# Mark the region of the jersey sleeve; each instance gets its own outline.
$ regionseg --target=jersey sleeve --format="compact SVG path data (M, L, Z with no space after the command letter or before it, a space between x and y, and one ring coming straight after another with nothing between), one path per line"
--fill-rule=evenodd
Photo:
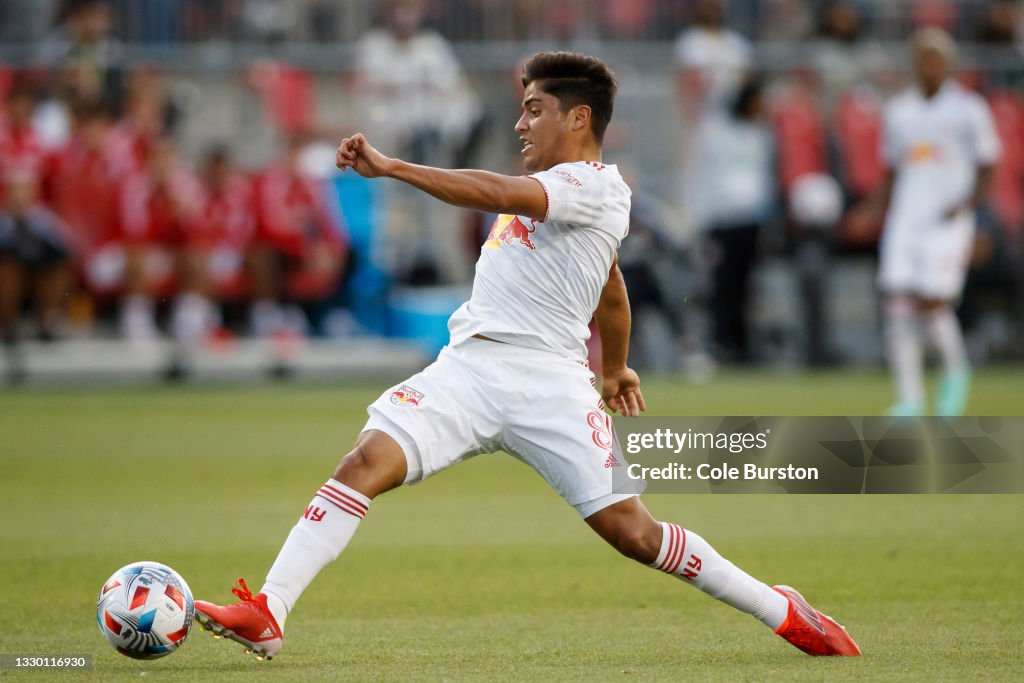
M547 212L542 222L557 222L583 226L596 226L608 217L607 205L609 201L602 190L605 184L600 176L599 166L581 168L577 165L562 164L545 171L536 173L529 176L539 182L544 189L547 199Z
M991 111L986 101L980 97L975 97L970 108L972 137L974 160L980 165L990 165L998 161L1001 151L1001 144Z

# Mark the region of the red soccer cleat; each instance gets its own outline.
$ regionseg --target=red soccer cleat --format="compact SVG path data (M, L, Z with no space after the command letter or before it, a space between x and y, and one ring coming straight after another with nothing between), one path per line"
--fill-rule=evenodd
M248 653L255 653L257 659L270 660L279 653L283 646L283 633L267 606L265 594L252 595L244 580L239 577L238 584L231 590L242 602L223 606L199 600L195 600L195 618L204 630L211 630L216 638L222 637L230 639L243 645Z
M847 633L845 628L829 617L811 607L799 592L789 586L779 585L772 588L785 597L789 603L788 615L783 623L775 632L795 647L812 656L858 656L862 653L854 640Z

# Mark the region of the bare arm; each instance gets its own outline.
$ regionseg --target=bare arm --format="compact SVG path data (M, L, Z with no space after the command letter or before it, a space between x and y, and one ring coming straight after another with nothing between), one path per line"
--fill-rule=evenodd
M601 337L602 351L602 396L612 410L628 416L637 416L646 406L640 388L638 374L626 366L631 324L631 314L625 284L616 258L609 272L609 277L600 297L594 316Z
M995 167L992 163L987 165L980 165L977 170L976 179L972 194L967 203L968 210L977 210L985 201L991 188Z
M460 207L496 213L516 214L540 220L547 215L547 198L541 183L528 177L510 176L479 170L448 170L413 164L385 156L369 144L361 133L341 141L335 159L340 170L351 168L364 177L389 177L408 183L442 201Z

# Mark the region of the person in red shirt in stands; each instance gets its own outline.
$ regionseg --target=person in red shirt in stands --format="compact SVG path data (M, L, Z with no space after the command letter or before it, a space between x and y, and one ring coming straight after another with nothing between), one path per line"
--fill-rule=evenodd
M15 344L18 336L18 321L26 294L32 301L38 323L38 337L46 342L58 337L68 278L68 250L66 244L67 229L60 219L38 200L39 181L29 169L10 168L3 174L4 202L0 207L0 340L7 344Z
M123 180L135 167L129 150L119 146L110 135L111 118L104 105L97 102L81 102L74 107L73 134L68 143L54 152L47 161L44 183L44 199L69 227L69 242L82 277L89 291L95 295L106 296L118 293L122 284L120 280L121 269L109 267L122 259L111 251L119 241L118 208L118 191Z
M178 160L171 140L162 137L153 144L145 168L128 176L119 190L120 238L124 248L124 290L126 297L122 306L121 329L123 336L132 341L148 341L158 336L153 311L153 297L172 291L176 269L186 273L189 268L182 268L182 246L195 230L202 201L201 187L190 171ZM208 302L201 304L203 311L196 313L195 299L182 296L176 302L171 325L173 336L182 341L191 341L216 325L214 312ZM189 283L186 276L184 293L189 293Z
M247 266L251 247L257 231L256 198L252 181L247 175L234 167L228 147L218 144L209 149L205 156L201 177L204 193L199 219L192 224L193 230L188 237L186 251L186 273L182 286L198 294L220 300L239 299L245 291Z
M320 181L303 171L300 162L304 141L301 135L290 136L284 157L264 170L257 180L257 201L259 225L256 244L252 252L252 293L254 300L252 315L252 331L258 336L268 336L287 330L286 316L280 302L286 297L293 300L306 301L321 299L329 295L337 285L347 254L346 237L340 222L340 215Z
M32 122L37 100L35 94L27 85L16 85L8 95L5 120L0 127L0 173L5 174L16 172L25 177L40 179L44 171L47 155L47 151L37 135ZM0 185L0 204L2 204L4 188Z

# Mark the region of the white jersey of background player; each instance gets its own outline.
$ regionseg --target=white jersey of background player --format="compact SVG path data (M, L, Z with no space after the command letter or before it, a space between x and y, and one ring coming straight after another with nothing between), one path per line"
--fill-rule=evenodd
M990 110L984 100L948 76L954 48L951 38L939 29L923 29L913 38L917 85L890 101L885 110L883 156L891 171L885 190L889 203L880 250L880 284L886 295L887 350L896 381L897 402L889 412L907 416L924 412L922 322L941 353L944 373L936 403L937 414L959 415L965 407L969 384L969 371L960 327L952 308L962 290L972 247L976 206L984 199L1000 147Z
M347 546L374 497L403 484L413 484L476 454L504 450L534 468L580 515L592 529L624 555L672 575L753 616L800 649L812 655L857 655L860 650L840 625L808 606L798 592L786 586L769 587L734 566L697 534L678 525L656 521L634 493L613 491L612 470L624 466L603 401L622 414L635 416L645 407L636 373L626 366L630 323L629 301L614 254L628 227L629 191L614 166L603 164L601 142L612 113L616 84L611 71L598 59L564 52L535 54L524 66L522 112L516 127L528 176L506 176L475 170L447 170L415 165L381 155L361 134L342 140L337 153L338 166L368 177L394 177L453 205L500 214L483 248L470 301L450 318L451 343L427 369L385 391L368 409L369 419L355 446L307 506L280 551L259 594L253 596L242 580L233 591L242 602L224 606L196 600L196 620L268 659L281 650L287 614L313 578ZM602 338L602 378L600 395L584 359L590 318L594 317Z

